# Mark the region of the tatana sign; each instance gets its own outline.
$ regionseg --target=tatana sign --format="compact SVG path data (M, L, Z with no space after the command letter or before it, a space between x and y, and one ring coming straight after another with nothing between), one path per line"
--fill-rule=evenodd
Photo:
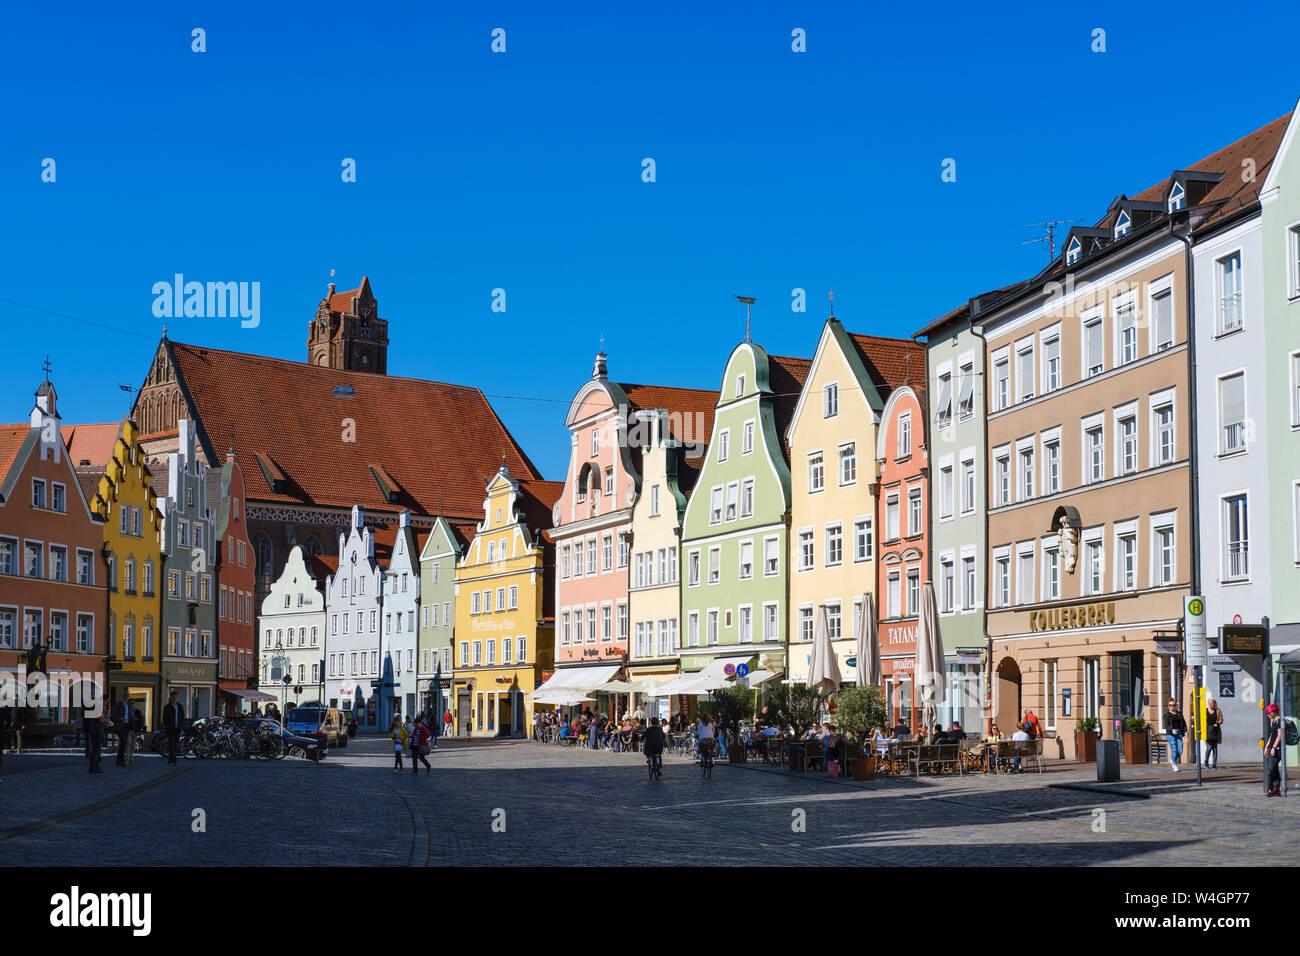
M1186 596L1184 602L1185 666L1192 667L1205 667L1208 662L1208 648L1206 627L1205 602L1203 596Z
M1114 602L1101 603L1057 608L1042 611L1029 612L1030 631L1039 631L1098 626L1116 623L1116 606Z

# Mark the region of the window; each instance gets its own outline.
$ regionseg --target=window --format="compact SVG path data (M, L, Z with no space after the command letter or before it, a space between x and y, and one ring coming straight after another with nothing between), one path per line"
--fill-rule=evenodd
M692 587L698 586L700 582L700 551L693 551L688 554L688 585Z
M1180 183L1175 183L1171 191L1168 202L1168 212L1174 212L1183 209L1185 205L1185 193L1183 188Z
M15 647L15 634L17 618L17 611L13 608L0 608L0 648L10 649Z
M1218 297L1218 333L1222 334L1240 329L1243 321L1242 293L1241 254L1238 252L1217 261Z
M1223 569L1223 581L1229 581L1248 579L1250 571L1248 533L1248 506L1246 493L1227 497L1223 498L1222 531L1224 546Z
M1098 314L1090 318L1085 318L1084 325L1084 365L1083 374L1085 378L1091 377L1100 374L1104 371L1104 325L1102 316Z
M67 612L51 611L50 616L50 624L48 650L57 651L66 651L67 625Z
M954 610L955 596L955 570L953 561L951 557L944 557L940 563L940 610L944 613L950 613Z
M1051 333L1043 338L1043 393L1058 390L1061 386L1061 346L1059 330Z
M971 610L977 606L978 600L975 557L971 555L962 555L963 607Z
M687 626L687 646L692 647L698 647L700 638L699 623L699 616L698 612L692 612L688 615Z
M1061 486L1061 453L1059 437L1054 436L1050 438L1045 438L1043 446L1044 452L1044 458L1043 493L1048 495L1060 492Z
M717 458L718 462L724 462L728 460L729 454L729 429L721 429L718 435L718 456Z
M742 580L752 578L753 574L753 540L740 541L739 552L739 576Z
M1172 290L1167 288L1153 294L1151 300L1151 311L1152 331L1154 338L1152 345L1153 351L1161 351L1172 347L1174 340L1172 297Z
M472 642L473 646L473 665L477 666L481 665L483 661L482 646L482 641L477 640Z
M1059 600L1061 595L1060 588L1060 568L1059 545L1053 544L1044 546L1043 551L1044 576L1043 585L1043 601L1049 601Z
M734 521L737 515L738 499L738 484L733 482L726 485L726 521Z
M752 616L752 607L740 607L738 610L738 638L740 643L751 643L753 639Z
M1009 353L1005 350L994 355L993 362L993 382L992 407L994 411L1005 409L1010 404L1010 370Z
M994 461L994 497L996 506L1003 506L1010 503L1010 461L1009 454L1005 452L996 457Z
M954 473L951 465L946 465L940 468L939 479L939 492L940 518L948 518L953 516L954 500Z
M481 593L476 591L471 594L471 614L476 615L482 613Z
M922 497L921 488L909 490L908 498L909 502L909 536L921 535L923 528Z
M565 545L561 550L561 576L562 580L568 580L571 572L571 550L569 545Z
M39 479L33 479L32 484L32 507L38 509L46 509L46 481ZM126 510L124 507L121 512L122 516L122 531L126 532Z
M753 420L749 420L744 423L742 435L742 455L748 455L753 452L754 438L754 430L755 424Z
M779 612L777 604L773 603L764 605L763 642L774 642L779 640Z
M486 640L486 651L487 649L486 662L487 665L492 665L496 663L496 640ZM400 651L399 653L399 661L400 659Z
M496 610L501 611L506 609L506 593L505 588L498 588L496 595ZM400 625L400 611L399 613L399 627Z
M799 532L798 538L799 548L799 570L803 571L813 569L815 565L815 554L814 531L810 529L804 529Z
M899 496L895 494L886 498L886 541L893 541L899 538Z
M975 464L973 459L962 460L961 466L962 476L962 496L961 509L963 514L973 512L976 506L976 489Z
M959 372L958 414L963 421L973 416L973 394L974 378L973 363L965 363L960 366Z
M716 610L711 610L707 612L707 641L709 645L717 645L719 640L718 619L719 612Z
M814 630L813 609L810 607L801 607L799 610L799 638L802 643L811 643L814 638Z
M1128 364L1138 359L1136 309L1131 298L1117 306L1116 315L1117 335L1119 336L1117 365Z
M897 618L901 616L901 576L898 570L888 572L887 579L887 617L892 618Z
M720 547L711 547L708 553L709 564L708 575L708 582L710 585L719 583L720 579Z
M1127 212L1121 211L1115 225L1114 232L1114 238L1121 239L1128 235L1131 230L1131 220Z
M868 561L873 559L873 535L872 518L868 516L854 521L854 561Z
M1246 450L1246 413L1245 376L1244 371L1219 378L1220 454L1227 454Z
M591 456L596 457L599 453L599 428L592 430L591 439Z
M715 525L721 523L722 519L723 493L723 488L720 486L711 489L710 525Z
M627 569L630 555L630 536L624 532L619 535L617 568L622 569Z
M650 502L650 517L658 516L660 512L659 507L659 485L656 484L651 487Z
M936 408L936 418L937 426L941 428L948 426L951 422L952 414L952 373L946 371L940 373L938 377L939 388L938 393L938 402Z
M842 639L842 621L841 606L839 602L830 602L825 605L827 614L827 621L829 638L832 642Z
M484 613L492 613L494 610L493 597L493 593L491 589L488 589L483 592L483 609Z
M1137 589L1137 537L1136 530L1125 530L1116 534L1116 589L1120 591L1130 591Z
M1172 585L1177 577L1174 522L1174 515L1152 515L1152 586L1157 587Z
M607 572L612 571L613 555L613 541L612 536L607 534L602 537L602 571Z
M587 541L586 547L587 553L586 559L587 571L587 575L591 576L598 573L596 552L596 539L593 537Z
M68 570L67 551L66 547L55 545L49 545L50 580L61 582L68 582ZM133 557L127 561L128 581L126 590L134 590L135 582L135 563Z
M824 395L824 418L835 417L838 413L838 383L832 383L825 386L823 391Z
M516 664L524 664L527 660L527 637L521 636L516 639L517 650L516 659Z
M1017 401L1023 401L1034 398L1035 392L1034 359L1032 340L1029 344L1018 346L1016 355L1017 359Z
M1018 454L1020 474L1019 491L1019 500L1024 501L1034 497L1035 487L1034 462L1034 450L1032 445L1021 449Z
M562 646L568 646L571 641L571 619L570 612L566 610L561 613L561 642Z
M911 411L902 413L899 417L898 429L897 458L901 460L910 457L912 445L911 438Z
M52 485L52 510L59 512L66 513L66 493L65 486L61 484L56 483ZM139 509L136 509L137 523L138 524ZM138 528L135 533L139 535Z
M605 480L605 493L608 495L614 495L614 476L612 467L606 467L604 474Z
M43 543L27 541L24 544L24 576L31 578L40 578L44 576L44 554ZM110 588L116 588L116 579L112 559L110 559Z
M77 653L93 653L93 616L88 614L77 614L76 647ZM146 625L146 644L145 648L146 656L151 656L152 640L152 625ZM4 627L3 612L0 612L0 646L5 646L4 635ZM10 626L12 634L12 622Z
M1291 423L1292 427L1300 426L1300 352L1293 352L1290 356L1290 391L1291 395L1290 404Z
M737 376L736 383L736 397L738 398L743 397L746 393L746 377L743 373Z
M1153 408L1153 428L1155 439L1155 464L1160 465L1171 463L1175 458L1175 443L1174 410L1172 402Z
M94 585L94 560L92 551L78 550L77 555L77 583L83 585ZM152 573L153 565L150 560L146 565L146 590L152 593ZM3 553L4 547L4 541L0 539L0 573L13 573L5 570Z
M16 569L18 541L14 538L0 537L0 574L9 575L16 575ZM80 570L80 562L81 554L79 554L79 572ZM83 580L78 583L88 583Z
M780 552L780 540L775 537L769 537L764 540L764 576L775 576L779 574L780 568L779 558Z
M1084 483L1094 483L1104 480L1104 434L1102 425L1097 425L1085 430L1086 463Z
M753 515L754 509L754 479L745 479L741 485L741 492L740 509L741 517L749 517Z
M1005 554L994 558L994 606L999 607L1007 607L1010 603L1010 556Z
M824 488L824 460L821 451L808 455L808 487L810 492L818 492Z
M857 475L856 458L856 443L848 443L839 447L839 481L841 486L855 484Z
M843 530L841 524L838 523L825 527L826 551L826 567L841 565L843 561Z
M1035 599L1035 579L1034 554L1032 547L1027 550L1020 550L1017 556L1017 602L1021 604L1032 604Z
M647 554L643 553L638 553L634 558L634 587L643 587L647 584L645 575L647 560Z
M1067 265L1072 265L1078 262L1081 257L1082 251L1082 245L1077 237L1072 237L1068 245L1066 252L1066 261Z
M1103 572L1104 557L1103 544L1099 537L1084 542L1084 564L1083 593L1087 595L1100 595L1104 590Z
M596 643L598 638L596 616L596 609L588 606L586 615L587 631L586 642L589 644Z
M646 643L645 637L646 627L646 622L637 622L635 626L635 637L634 652L637 657L642 657L646 656L646 651L645 647Z

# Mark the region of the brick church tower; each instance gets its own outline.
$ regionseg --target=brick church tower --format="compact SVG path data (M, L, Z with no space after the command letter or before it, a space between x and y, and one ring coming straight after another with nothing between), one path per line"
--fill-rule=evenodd
M359 288L336 293L334 283L329 284L329 294L320 301L315 318L309 324L308 344L308 364L343 370L386 374L388 340L388 322L378 317L377 308L367 277L363 277Z

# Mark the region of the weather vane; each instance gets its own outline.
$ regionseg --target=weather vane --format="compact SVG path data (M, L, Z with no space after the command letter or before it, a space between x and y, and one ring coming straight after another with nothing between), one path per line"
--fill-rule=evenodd
M751 342L751 313L752 305L756 303L756 298L737 295L733 294L736 299L746 304L746 326L745 343Z

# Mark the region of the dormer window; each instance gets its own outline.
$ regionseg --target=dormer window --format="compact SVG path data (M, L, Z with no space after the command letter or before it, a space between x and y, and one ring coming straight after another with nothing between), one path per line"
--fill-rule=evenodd
M1126 212L1121 212L1116 222L1114 235L1116 239L1121 239L1128 235L1131 230L1131 220Z
M745 388L746 384L746 376L742 374L737 376L736 387L736 397L740 398L744 396L746 392Z
M1077 237L1073 237L1068 245L1066 253L1066 261L1067 265L1073 265L1080 259L1082 251L1082 247L1080 242Z
M1186 204L1185 192L1180 184L1175 184L1170 194L1168 205L1168 209L1170 213L1180 210L1184 208Z

